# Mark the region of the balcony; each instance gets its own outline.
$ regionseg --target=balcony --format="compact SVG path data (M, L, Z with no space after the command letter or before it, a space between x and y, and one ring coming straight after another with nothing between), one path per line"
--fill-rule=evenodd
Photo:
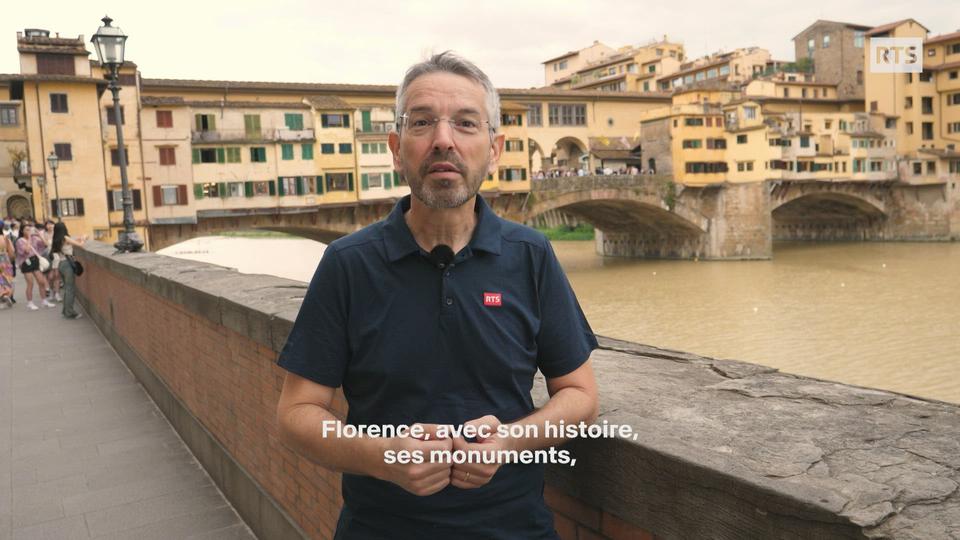
M356 130L358 134L386 134L393 130L395 122L391 121L372 121L369 126L366 126L369 129L365 129L365 126L358 125Z
M315 133L313 129L303 129L299 130L285 129L276 129L276 140L283 141L310 141L315 140Z
M283 128L284 129L238 130L191 131L191 140L194 144L217 143L243 143L289 141L306 141L315 140L315 133L313 129L292 130Z

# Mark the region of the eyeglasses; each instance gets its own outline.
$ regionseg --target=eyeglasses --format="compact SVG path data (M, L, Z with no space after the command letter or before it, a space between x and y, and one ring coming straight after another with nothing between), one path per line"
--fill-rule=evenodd
M433 133L438 123L444 121L449 123L455 135L470 137L478 135L482 130L482 124L486 122L489 126L489 121L483 120L477 115L462 115L451 118L437 118L427 113L414 113L412 114L404 114L398 117L397 122L398 132L404 129L412 136L420 137Z

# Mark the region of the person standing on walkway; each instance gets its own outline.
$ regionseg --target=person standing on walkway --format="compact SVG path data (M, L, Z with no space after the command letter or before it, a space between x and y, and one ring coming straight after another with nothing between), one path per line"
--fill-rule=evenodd
M83 236L78 239L74 239L69 236L67 227L63 222L57 222L54 228L51 251L58 262L58 271L64 282L62 313L63 317L70 319L80 318L82 314L74 310L75 292L76 294L73 246L83 246L87 238Z
M12 306L14 302L14 275L13 271L15 256L15 251L13 243L9 236L9 224L3 221L2 228L4 233L0 237L0 309L5 309Z
M397 91L397 128L388 135L394 167L410 185L411 193L399 200L388 218L331 243L323 254L277 363L287 371L276 412L283 442L314 463L342 472L343 504L336 527L335 539L558 539L552 513L543 499L545 463L484 461L452 464L441 457L448 452L482 453L485 460L509 453L531 452L564 442L545 433L545 424L594 422L598 407L597 388L589 358L598 344L547 238L537 230L500 218L477 192L486 176L497 172L505 137L501 132L499 94L479 67L451 53L442 53L410 68ZM357 438L327 436L322 425L425 425L423 437ZM491 430L479 438L440 436L443 424ZM530 392L538 371L544 375L550 400L536 409ZM341 386L349 407L345 421L331 411L336 388ZM442 459L417 462L389 459L402 450ZM497 433L503 430L537 428L539 435L514 439Z
M61 290L61 276L59 272L59 267L60 257L56 254L52 248L55 232L55 222L47 219L42 236L48 250L46 256L50 262L49 270L44 274L50 286L51 296L57 302L62 301Z
M24 220L20 229L20 235L16 243L16 262L26 281L26 287L27 307L31 310L40 309L33 302L33 290L34 280L38 283L43 306L53 307L57 306L46 298L48 285L44 276L40 271L39 254L31 240L34 236L34 225L32 221Z

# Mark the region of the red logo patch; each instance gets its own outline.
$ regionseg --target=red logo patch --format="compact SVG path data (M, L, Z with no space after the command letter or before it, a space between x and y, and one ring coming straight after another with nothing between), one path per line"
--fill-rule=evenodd
M484 292L483 296L484 304L485 306L489 306L500 307L502 304L502 293Z

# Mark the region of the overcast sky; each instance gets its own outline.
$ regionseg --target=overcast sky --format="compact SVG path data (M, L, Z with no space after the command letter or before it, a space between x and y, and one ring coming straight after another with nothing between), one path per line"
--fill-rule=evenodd
M45 0L19 3L0 17L0 73L19 73L15 33L26 28L43 28L72 38L82 33L87 43L107 12L128 36L127 59L137 63L144 77L345 83L397 84L408 66L433 51L452 49L475 61L499 87L527 88L543 85L542 61L599 40L612 47L643 43L665 35L684 44L688 57L753 45L769 49L777 59L794 60L792 37L818 18L876 26L911 16L937 34L960 30L960 11L956 0L903 1L877 0L778 2L755 0L726 3L722 10L715 1L650 2L637 0L484 0L480 2L420 0L349 0L345 1L265 0L168 0L145 3L129 0L121 2Z

